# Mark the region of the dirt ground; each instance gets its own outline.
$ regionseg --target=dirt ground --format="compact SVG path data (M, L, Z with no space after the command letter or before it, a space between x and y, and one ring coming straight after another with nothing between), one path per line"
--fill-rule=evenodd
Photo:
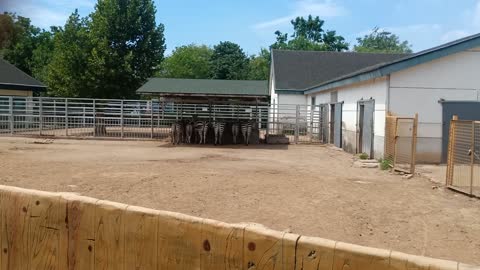
M35 144L43 139L9 138L0 138L0 184L52 191L64 191L146 207L173 211L235 223L242 222L260 223L275 229L375 247L391 249L415 254L455 260L480 265L480 200L469 198L443 188L425 178L417 177L409 180L377 169L354 168L352 155L324 146L307 145L281 146L218 147L210 146L187 146L173 147L161 142L56 140L51 144Z

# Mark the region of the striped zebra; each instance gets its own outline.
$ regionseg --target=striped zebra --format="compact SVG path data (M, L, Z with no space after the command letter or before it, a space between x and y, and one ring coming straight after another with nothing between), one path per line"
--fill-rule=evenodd
M222 139L225 127L225 122L214 121L213 124L213 126L215 138L214 144L217 145L217 143L221 145L222 143Z
M241 123L241 130L245 144L246 145L248 146L249 145L249 141L250 137L252 131L253 123L250 119L249 121Z
M233 143L236 144L237 144L237 139L239 132L239 123L232 123L232 133Z
M206 121L196 121L195 124L194 128L196 133L198 136L199 140L199 144L200 144L203 142L204 145L206 142L206 137L208 130L208 122Z
M185 137L185 142L188 144L192 143L191 142L191 138L193 134L193 123L190 121L189 120L186 124L185 129L186 136Z
M177 144L177 145L182 141L183 133L183 126L181 121L177 121L177 122L172 123L171 132L172 144Z

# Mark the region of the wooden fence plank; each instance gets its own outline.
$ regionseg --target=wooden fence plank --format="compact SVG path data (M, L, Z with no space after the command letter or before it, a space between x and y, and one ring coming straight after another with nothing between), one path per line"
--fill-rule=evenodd
M244 269L261 269L266 270L283 269L282 239L285 233L271 230L257 225L250 225L245 228L244 239L244 262L243 260Z
M95 224L96 228L95 241L95 249L94 253L95 259L95 270L123 270L125 265L124 226L124 212L128 205L104 201L98 201L96 205L95 214Z
M363 269L374 270L383 270L388 269L389 265L390 257L390 251L388 250L379 249L371 248L355 245L339 242L337 242L335 246L334 255L334 264L332 270L359 270Z
M29 266L32 269L66 269L67 246L61 245L62 233L66 233L65 227L66 215L66 205L61 197L57 194L42 192L35 192L30 195L30 217L28 238L30 251Z
M98 200L96 199L84 197L67 195L65 198L67 199L68 211L68 270L94 270L95 235L95 211Z
M158 227L158 270L181 270L200 269L200 249L202 248L201 237L201 230L203 219L193 217L175 213L166 212L162 212L159 214Z
M2 207L7 204L7 200L9 196L9 192L2 189L0 189L0 242L0 270L7 270L6 259L3 258L7 256L5 256L8 251L8 247L6 235L6 222L5 218L7 207Z
M29 264L29 259L28 234L30 209L29 208L30 199L28 194L13 192L9 190L2 189L0 193L2 197L2 208L4 208L4 219L2 231L2 269L16 269L14 270L30 269Z
M298 241L297 248L296 266L295 270L332 270L334 258L334 251L336 243L337 242L329 240L313 237L301 236Z
M201 235L202 246L200 254L200 269L213 269L236 270L243 269L243 241L245 225L232 225L217 221L205 219L202 225Z
M158 211L138 207L128 206L124 216L125 228L125 269L146 270L157 268L157 255L158 243L157 239L158 221Z

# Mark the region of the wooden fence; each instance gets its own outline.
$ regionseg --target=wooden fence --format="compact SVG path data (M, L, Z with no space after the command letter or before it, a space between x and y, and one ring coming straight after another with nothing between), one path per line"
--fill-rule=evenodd
M314 237L309 237L266 229L258 225L231 224L174 213L154 210L62 193L51 193L0 186L0 218L1 229L0 240L1 246L0 269L116 269L207 269L211 270L240 269L322 270L359 269L371 270L388 269L396 270L419 269L444 270L480 269L456 262L409 255L393 251L363 247Z
M413 117L402 117L391 115L386 115L384 160L387 160L394 170L400 171L412 174L414 174L416 165L416 147L417 139L418 113Z

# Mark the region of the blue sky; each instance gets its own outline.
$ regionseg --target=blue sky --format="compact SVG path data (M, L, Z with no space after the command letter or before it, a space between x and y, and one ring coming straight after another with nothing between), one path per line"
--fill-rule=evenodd
M326 21L325 28L331 30L337 30L338 34L342 35L353 45L357 36L363 35L376 26L392 31L412 44L414 51L425 49L468 35L480 32L480 0L281 0L154 0L157 7L157 21L165 24L168 53L177 46L193 43L213 45L226 40L238 43L249 54L257 53L261 47L267 47L274 42L274 31L291 32L290 20L297 16L317 15ZM96 0L0 0L0 11L9 10L31 18L34 24L46 28L51 25L63 25L69 14L77 7L83 16L93 11Z

